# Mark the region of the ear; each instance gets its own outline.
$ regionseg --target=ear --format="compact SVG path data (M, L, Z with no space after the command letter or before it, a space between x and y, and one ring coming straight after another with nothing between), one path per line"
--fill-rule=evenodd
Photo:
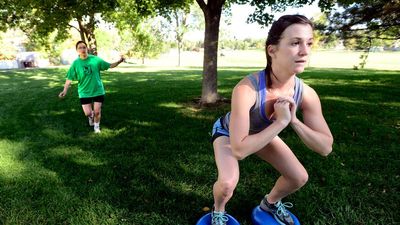
M274 58L276 50L276 45L268 45L267 48L267 54L272 58Z

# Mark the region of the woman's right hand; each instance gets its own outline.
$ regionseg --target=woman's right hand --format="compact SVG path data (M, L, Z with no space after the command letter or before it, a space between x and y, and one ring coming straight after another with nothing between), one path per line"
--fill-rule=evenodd
M290 102L286 99L282 98L278 98L275 103L274 106L274 112L276 120L277 121L283 122L286 126L287 125L290 123L291 119Z

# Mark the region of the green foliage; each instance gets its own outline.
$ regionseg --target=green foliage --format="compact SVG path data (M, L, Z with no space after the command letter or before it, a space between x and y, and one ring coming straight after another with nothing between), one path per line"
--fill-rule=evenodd
M132 48L133 53L141 58L143 63L145 58L152 58L160 54L163 50L163 45L162 36L157 32L152 32L155 30L151 30L151 27L144 27L142 28L137 30L135 34L134 35L136 41L133 50Z
M199 52L200 50L200 49L204 47L203 45L203 41L185 41L183 46L183 50L186 51L194 51Z
M59 0L55 2L51 0L35 1L21 0L8 0L4 5L0 13L0 26L5 29L14 28L20 28L29 36L33 43L43 43L48 42L47 38L56 31L55 40L58 41L66 40L69 30L72 26L80 32L82 40L87 40L89 47L93 52L97 52L96 39L94 35L94 31L98 21L96 15L107 14L108 11L113 11L118 5L117 0L95 1L87 0L79 1ZM69 23L74 20L80 25L77 27ZM30 46L30 48L38 48L38 46Z
M226 39L220 40L220 46L219 44L220 49L241 50L257 50L264 49L265 44L265 40L263 39L253 39L247 38L243 40L233 39Z
M388 1L384 0L370 1L364 1L358 0L348 1L342 0L344 1L338 1L338 4L341 8L333 10L329 13L329 19L330 23L327 27L328 31L337 35L344 39L366 37L373 39L387 39L396 40L400 38L400 17L398 16L400 13L400 1L396 0L392 0Z
M116 30L111 30L99 28L95 30L95 35L97 40L98 46L100 49L109 50L116 49L120 49L120 37L117 35L116 35L118 31Z
M205 212L201 208L213 206L212 186L217 177L212 147L209 140L213 122L230 109L229 105L208 109L198 109L191 102L200 93L201 68L186 68L182 70L159 70L141 67L124 68L104 72L102 77L106 86L106 101L103 107L102 133L96 136L88 125L79 103L75 82L64 100L57 99L65 78L66 69L2 70L0 74L0 196L0 224L106 224L183 225L194 224ZM399 113L400 91L400 71L333 69L315 69L308 70L299 76L319 93L325 117L335 138L333 153L326 158L317 155L304 146L291 128L287 128L281 135L308 171L309 181L304 187L284 200L293 202L295 206L292 210L300 219L302 224L331 225L337 224L394 225L400 221L400 215L397 211L400 200L399 153L400 117ZM244 225L251 225L250 212L272 187L279 176L273 168L254 155L240 162L241 177L237 188L226 210ZM220 68L219 88L224 91L223 96L229 98L235 84L246 75L261 68L236 67L232 68Z
M317 0L267 0L263 1L253 0L232 0L228 2L230 4L234 3L239 4L249 4L252 6L256 7L254 12L250 14L247 21L252 23L256 22L261 25L267 26L273 22L274 18L273 14L277 12L281 12L285 11L289 7L300 7L304 5L310 5ZM332 7L333 3L332 1L319 0L319 4L320 8L324 10Z
M311 19L313 22L315 27L314 34L314 48L327 48L325 49L333 48L339 44L339 38L334 34L325 32L326 26L328 26L329 22L327 17L326 14L320 14L317 18L313 18Z
M141 59L143 64L146 58L153 58L165 51L165 46L163 41L165 38L159 23L151 20L138 24L133 30L128 29L120 30L120 34L122 39L123 46L119 47L125 51L126 51L126 55L130 57L137 57Z
M57 29L61 31L60 35L65 31L69 22L73 18L71 13L67 13L62 11L62 1L58 4L53 4L53 1L25 1L23 0L19 1L14 0L10 0L5 4L2 11L0 23L4 29L15 28L19 28L28 34L32 34L32 37L45 36L49 35L52 32Z
M167 0L163 1L157 0L152 0L140 1L142 0L126 1L118 0L119 6L116 12L117 16L113 15L113 12L109 13L110 17L117 18L135 23L137 22L137 18L142 18L154 17L158 15L166 17L169 17L174 10L179 9L183 9L186 11L188 11L193 2L192 0Z
M180 66L180 56L184 43L184 35L188 32L190 28L189 23L190 10L179 9L175 9L172 13L172 15L167 17L166 17L169 22L169 28L173 30L174 36L178 49L178 61L177 65Z
M14 60L19 49L17 48L17 44L21 43L26 41L26 37L21 30L8 30L5 32L1 32L0 30L0 60Z

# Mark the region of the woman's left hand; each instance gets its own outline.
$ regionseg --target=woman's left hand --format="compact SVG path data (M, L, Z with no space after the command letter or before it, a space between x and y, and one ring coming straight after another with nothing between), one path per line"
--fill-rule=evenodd
M289 109L290 107L291 119L290 123L292 123L298 120L296 115L297 107L297 106L293 98L292 97L284 96L279 96L277 100L281 101L285 101L289 103L290 104Z

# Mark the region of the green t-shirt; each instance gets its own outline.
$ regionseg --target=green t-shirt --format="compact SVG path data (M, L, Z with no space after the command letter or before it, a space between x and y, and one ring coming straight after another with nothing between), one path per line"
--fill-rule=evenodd
M98 57L93 55L89 55L84 61L80 58L76 59L72 64L68 71L66 76L68 80L78 80L78 90L79 98L85 98L98 96L106 94L104 88L101 78L100 71L106 70L110 68L110 63L109 63Z

